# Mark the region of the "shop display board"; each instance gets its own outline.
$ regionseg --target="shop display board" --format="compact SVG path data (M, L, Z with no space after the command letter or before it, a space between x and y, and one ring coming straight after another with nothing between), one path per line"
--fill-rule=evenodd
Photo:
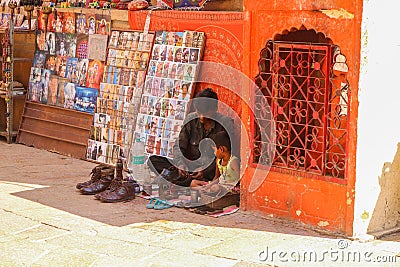
M42 13L39 14L38 23L38 29L36 32L36 49L30 75L29 86L28 101L37 102L44 104L52 105L94 114L102 76L104 69L110 25L110 17L106 16L91 14L76 14L72 12L58 12L55 18L53 13L49 15L47 22L45 22ZM44 25L48 25L45 30Z
M87 142L96 108L96 104L105 63L101 56L106 55L107 44L110 26L110 17L91 13L91 10L84 13L62 12L48 14L47 20L40 11L37 20L37 30L35 34L35 40L36 46L32 68L30 72L29 89L17 138L17 142L43 149L78 158L86 158L87 150ZM97 54L101 58L93 57L88 56ZM91 53L93 47L96 52Z
M108 48L107 59L102 81L100 84L100 94L97 100L97 108L95 114L90 138L88 142L87 151L87 159L111 165L115 165L118 158L125 159L128 154L132 141L133 130L134 130L141 97L150 54L154 39L154 33L145 33L137 31L122 31L112 30Z
M22 30L28 30L28 21L25 21L25 15L23 14L15 14L13 15L13 19L14 25L13 23L14 29L15 31ZM11 13L7 13L1 12L0 15L0 29L2 28L4 29L9 28L10 24L11 17Z
M152 51L143 91L140 103L140 108L137 120L134 136L135 141L138 137L145 142L145 151L147 155L155 154L172 158L175 141L180 131L188 109L188 103L195 89L195 80L198 69L198 63L202 54L205 42L205 37L203 32L186 31L182 32L157 31Z

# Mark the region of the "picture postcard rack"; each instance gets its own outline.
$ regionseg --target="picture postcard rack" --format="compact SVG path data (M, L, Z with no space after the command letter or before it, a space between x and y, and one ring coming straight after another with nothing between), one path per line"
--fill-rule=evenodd
M35 36L36 48L30 73L28 94L17 139L17 142L43 149L53 151L78 158L86 158L86 148L95 109L105 63L105 59L110 27L110 17L106 15L92 14L80 14L72 12L58 12L55 18L53 13L49 15L47 23L44 23L43 14L39 12L37 29Z
M95 113L90 137L87 148L87 159L111 165L115 165L118 158L126 159L128 155L132 142L132 136L135 126L147 68L154 37L154 33L145 33L137 31L124 31L112 30L110 40L108 47L107 59L102 81L100 84L100 95L97 99L97 108Z

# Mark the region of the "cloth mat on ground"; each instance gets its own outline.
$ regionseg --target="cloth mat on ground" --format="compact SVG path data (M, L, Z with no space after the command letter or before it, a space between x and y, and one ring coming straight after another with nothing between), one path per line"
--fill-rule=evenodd
M238 211L240 209L236 205L232 205L221 209L214 209L203 206L199 206L190 208L190 196L180 195L179 198L167 200L165 205L161 205L159 209L169 208L173 206L186 209L197 214L208 215L211 217L217 218L223 216L232 214ZM148 206L149 208L152 204L154 209L155 203L159 196L157 191L153 191L152 196L142 192L138 194L138 198L139 197L149 200ZM153 202L150 201L154 198ZM202 210L204 211L199 211Z
M232 214L238 211L239 209L240 208L235 205L231 205L233 206L229 206L223 209L223 211L219 213L212 214L208 215L215 218L220 217L226 215Z

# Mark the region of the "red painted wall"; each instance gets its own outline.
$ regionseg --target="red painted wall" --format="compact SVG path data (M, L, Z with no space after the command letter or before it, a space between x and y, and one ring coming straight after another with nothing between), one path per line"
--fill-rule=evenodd
M308 29L313 29L317 32L321 32L341 48L341 53L346 56L349 69L347 77L351 91L349 139L348 152L347 182L343 184L310 178L304 178L299 175L293 174L292 175L270 171L262 185L252 194L247 191L251 176L254 171L253 167L248 167L242 183L243 192L241 206L247 210L270 214L295 220L334 231L352 235L352 230L354 203L355 165L357 127L356 126L358 99L357 100L360 54L362 0L352 1L335 1L277 0L273 1L247 0L245 4L244 62L243 71L250 77L255 77L259 72L258 67L259 53L265 46L267 41L273 39L275 35L294 28L298 29L303 25ZM245 121L251 112L243 106L242 111L242 117ZM319 10L330 9L330 17ZM242 147L242 151L248 148Z

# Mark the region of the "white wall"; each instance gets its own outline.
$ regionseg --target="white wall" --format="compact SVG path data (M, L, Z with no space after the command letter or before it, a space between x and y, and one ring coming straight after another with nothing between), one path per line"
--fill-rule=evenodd
M382 174L382 170L385 162L392 162L397 150L397 144L400 140L400 28L400 0L365 0L363 10L361 65L360 73L359 96L358 138L357 151L357 170L355 200L354 237L365 237L373 213L380 194L379 178Z

